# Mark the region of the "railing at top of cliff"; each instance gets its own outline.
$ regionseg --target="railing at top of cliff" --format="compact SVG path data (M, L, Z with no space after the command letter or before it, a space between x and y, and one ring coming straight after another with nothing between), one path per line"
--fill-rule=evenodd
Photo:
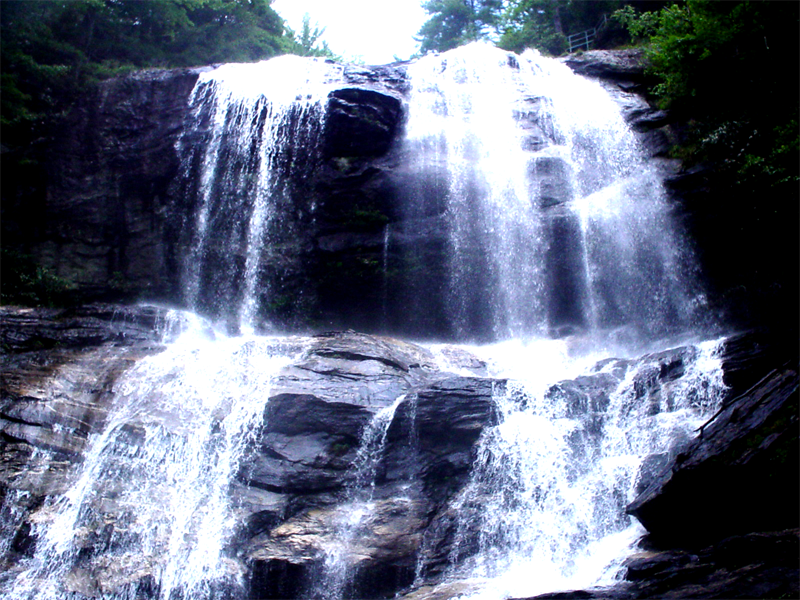
M597 33L608 21L607 17L605 13L595 27L567 36L568 52L571 53L579 49L589 49L595 38Z

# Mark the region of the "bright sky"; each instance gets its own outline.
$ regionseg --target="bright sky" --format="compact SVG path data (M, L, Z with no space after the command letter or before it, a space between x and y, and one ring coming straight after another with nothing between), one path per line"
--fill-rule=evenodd
M271 5L294 31L301 32L304 13L309 13L311 26L326 29L322 37L334 53L342 56L346 60L362 60L367 64L386 64L394 61L395 55L400 59L407 59L418 50L418 44L413 39L429 15L420 7L423 0L273 0Z

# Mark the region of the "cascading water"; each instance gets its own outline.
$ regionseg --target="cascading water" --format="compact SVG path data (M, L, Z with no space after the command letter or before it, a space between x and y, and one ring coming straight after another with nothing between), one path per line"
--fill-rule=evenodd
M399 153L413 179L403 194L405 222L384 224L380 262L385 284L379 295L384 319L393 307L394 244L425 218L438 222L444 234L445 262L439 288L419 290L419 263L404 276L412 299L399 294L407 317L444 305L449 336L456 342L493 341L497 344L469 349L489 362L491 376L511 380L494 399L499 423L483 430L469 481L449 506L458 518L445 581L469 580L475 595L494 599L612 582L642 531L623 511L634 494L641 465L649 457L668 456L716 408L724 389L715 341L682 350L674 376L660 377L670 359L656 353L640 360L599 361L611 355L606 342L654 342L663 336L695 333L703 303L687 246L673 226L660 178L603 87L572 74L564 65L529 52L521 57L476 44L409 63L408 121ZM312 208L298 198L296 184L320 166L319 147L328 92L340 83L343 66L319 60L283 57L254 65L227 65L202 73L191 97L191 118L179 142L186 196L194 209L186 228L183 286L187 307L226 323L238 336L232 338L189 316L190 326L160 353L136 361L116 383L112 408L100 432L93 435L62 499L45 504L35 514L36 551L2 582L8 599L69 598L71 593L116 598L242 598L246 594L243 562L229 555L235 519L229 493L260 427L274 377L304 349L288 338L256 336L271 301L270 283L288 260L287 241L295 234L295 213ZM339 543L316 556L320 580L304 587L309 598L339 599L347 588L362 531L370 521L378 462L396 411L405 401L416 412L414 392L374 414L350 468L354 483L342 493L334 535ZM114 572L113 590L95 587L103 571ZM3 511L15 524L19 517L7 498ZM423 582L428 568L420 557L415 574ZM109 532L103 539L88 539L96 531ZM418 260L411 247L405 261ZM416 453L419 439L407 442Z
M5 598L20 600L67 598L72 593L120 598L145 596L165 600L181 598L241 597L244 582L234 562L225 556L226 544L234 532L229 490L246 447L258 429L273 374L291 361L286 338L217 336L190 314L186 330L160 354L140 360L116 382L115 399L102 432L89 439L82 464L78 466L69 489L58 502L40 507L34 520L38 529L36 552L5 590ZM103 580L114 585L111 590L93 587L105 570L113 570L116 576ZM105 540L86 539L88 530L111 531ZM142 589L141 576L146 573L147 588Z
M269 280L277 276L275 262L288 259L279 255L281 247L293 234L291 214L298 210L290 185L315 167L324 114L324 101L333 83L341 76L342 67L327 61L285 56L250 65L228 64L201 75L191 96L192 116L190 125L179 144L190 195L196 196L195 221L184 273L185 302L192 308L219 317L233 318L234 329L252 330L270 297Z
M19 599L65 598L73 592L124 597L184 598L241 597L245 582L237 564L225 556L226 545L233 534L229 491L246 448L258 430L273 375L291 360L286 341L252 336L262 302L270 290L257 289L265 258L290 234L282 217L290 201L289 178L314 165L314 159L303 151L315 148L322 122L322 100L341 66L289 56L255 65L226 65L201 74L190 99L193 125L178 142L186 178L199 175L189 186L197 197L191 244L185 262L184 285L186 302L191 308L233 321L233 329L248 334L234 339L200 325L198 319L190 315L188 330L158 355L138 361L116 384L115 400L102 433L88 441L83 464L77 469L71 487L57 503L38 509L36 553L10 582L5 597ZM87 530L106 520L112 537L93 544L83 539ZM111 567L115 563L114 589L94 589L95 576ZM141 574L149 575L148 589L142 589Z
M333 544L324 549L325 555L321 574L309 596L323 600L342 600L350 577L355 566L353 543L368 519L372 510L375 481L385 445L387 432L399 404L405 400L405 395L401 395L394 403L377 412L363 431L356 456L352 464L353 480L348 489L340 517L336 525L336 533Z
M660 178L608 93L600 85L573 74L567 67L530 51L519 57L479 43L439 55L425 57L408 67L411 85L406 145L418 183L408 196L410 216L434 213L436 204L444 204L448 268L445 294L452 334L457 338L498 339L599 331L625 327L646 339L691 329L704 299L697 291L693 263L672 223Z
M510 351L519 356L521 348L497 346L490 352L499 374L511 377L511 384L496 398L501 423L483 433L470 482L456 501L461 518L451 561L450 579L470 579L473 590L467 597L486 600L530 596L547 592L611 585L620 577L623 562L633 551L644 531L635 519L625 514L625 507L637 496L642 462L674 454L719 407L726 389L718 356L719 341L709 341L688 348L681 357L681 370L675 380L658 382L659 375L678 355L654 354L637 362L605 359L588 368L587 356L576 362L555 342L531 345L525 357L536 361L556 377L532 373L528 365L521 372L508 357ZM462 547L470 542L478 548L460 556ZM553 383L568 374L574 378L565 384Z

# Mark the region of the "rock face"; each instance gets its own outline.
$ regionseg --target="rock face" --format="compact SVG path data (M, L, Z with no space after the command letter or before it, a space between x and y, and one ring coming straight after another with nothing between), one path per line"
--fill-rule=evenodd
M20 280L33 280L37 267L48 275L47 285L59 287L62 301L141 299L180 303L182 299L181 279L196 207L181 177L181 145L195 145L201 142L202 131L187 136L186 120L191 118L190 95L201 73L211 68L143 71L101 83L94 93L83 99L47 138L31 148L29 162L39 164L43 173L15 189L3 188L3 238L6 273L19 272ZM295 294L302 285L313 306L303 305L306 321L317 303L313 298L319 294L323 303L337 291L334 283L323 278L320 290L307 287L332 265L341 263L340 273L352 274L347 284L360 283L369 301L375 288L371 266L381 243L381 231L392 211L393 196L386 178L386 155L399 134L404 117L400 95L408 89L403 70L391 67L361 67L345 66L340 89L333 90L326 104L326 125L322 135L322 161L311 181L302 182L298 194L303 197L294 247L284 252L283 288L275 294ZM285 314L288 303L283 303L274 317L287 321L296 315ZM302 263L302 274L290 267ZM341 309L332 298L333 312ZM42 298L49 290L37 290Z
M251 598L292 598L321 593L319 581L334 582L344 597L388 598L406 589L408 598L446 596L469 590L469 584L442 578L455 556L465 558L477 551L477 533L471 530L457 499L469 481L478 440L485 428L499 422L494 397L505 389L506 382L485 377L486 365L462 350L445 347L449 368L428 349L402 341L345 331L283 341L298 357L273 378L260 426L228 491L235 521L226 552L231 570L243 574ZM772 370L776 359L757 335L731 338L724 358L731 394L722 411L703 427L702 436L646 463L640 475L642 494L629 508L650 530L645 553L629 559L627 582L613 589L560 593L546 598L756 597L797 593L797 548L797 369L790 364ZM0 314L3 336L2 399L0 405L0 488L2 495L3 580L13 576L36 547L36 524L49 517L53 502L68 490L92 438L102 432L119 394L123 374L145 358L165 351L165 342L187 327L185 318L158 308L93 305L71 310L3 309ZM82 597L133 590L145 597L151 594L158 557L131 553L114 487L99 490L95 502L105 519L84 533L85 558L69 572L67 587ZM556 384L546 394L580 424L575 435L590 436L598 431L614 389L635 360L610 360L595 373ZM657 401L660 388L680 379L693 350L682 348L648 356L633 385L636 402ZM133 421L125 434L134 442L143 436ZM219 593L240 597L242 592L220 587ZM348 553L332 554L345 540ZM110 558L121 551L127 557L122 561Z
M626 582L613 588L571 591L535 596L536 600L624 600L658 598L670 599L749 598L796 598L800 585L798 578L797 556L800 549L798 542L798 529L780 532L756 533L731 537L717 544L692 552L681 550L657 552L644 552L628 561Z
M491 395L503 382L479 377L484 366L476 358L451 351L450 363L461 370L476 369L475 378L443 371L429 350L400 341L349 332L324 334L309 339L287 338L285 344L304 349L301 358L280 371L273 381L259 432L229 492L237 521L230 552L250 574L250 596L262 598L298 597L311 591L325 565L327 549L343 539L343 524L364 486L369 490L370 512L350 535L358 542L346 558L348 575L341 585L347 595L388 597L412 582L423 532L468 478L476 441L484 427L496 421ZM92 438L103 432L119 391L121 376L139 360L164 350L163 341L178 334L186 322L162 309L95 305L73 310L2 309L3 336L2 402L0 406L2 514L3 564L8 578L35 549L34 523L48 513L51 501L68 490ZM127 553L129 560L116 564L104 554L86 558L70 571L67 587L81 597L130 589L147 596L154 566L150 558ZM127 537L110 525L89 535L86 544L103 543L109 552L125 552ZM107 523L125 520L113 489L101 490L95 504ZM383 461L371 463L362 448L365 432L374 431ZM141 438L133 421L128 435Z
M747 335L733 338L727 343L727 378L733 390L723 408L703 426L699 435L653 480L628 509L648 530L648 543L660 551L628 562L628 580L632 582L636 597L696 598L757 597L792 597L800 593L800 570L798 566L798 507L800 503L798 398L798 359L772 353L762 337Z
M653 157L666 158L670 149L676 144L678 137L669 114L650 103L646 97L648 86L654 83L646 74L646 62L643 49L626 49L624 50L593 50L580 54L572 54L561 60L578 74L599 80L620 106L627 121L641 135L641 141ZM676 170L680 167L678 161L665 161L667 170Z
M626 582L612 589L583 590L536 596L537 600L579 598L773 598L797 596L800 591L798 508L800 504L798 398L798 363L762 334L735 335L727 341L724 356L726 381L732 390L722 408L701 428L699 435L673 457L655 456L643 466L641 494L627 508L648 530L643 553L626 561Z
M479 533L460 523L455 499L468 483L480 435L498 419L494 397L507 383L489 378L480 360L451 347L446 369L429 350L416 345L347 331L285 341L301 356L275 376L260 425L228 491L234 511L234 535L225 550L230 572L241 575L252 598L285 598L317 593L318 580L334 581L344 597L392 597L404 589L410 598L450 597L469 591L469 583L444 581L454 556L469 557L477 551ZM640 474L640 496L629 508L650 531L646 554L630 559L627 583L611 590L567 592L549 597L599 598L792 596L798 594L797 553L797 356L770 356L769 345L745 335L727 342L726 379L732 390L725 406L696 440L647 459ZM72 300L134 298L180 301L181 258L188 251L187 220L196 206L177 182L181 164L177 149L190 94L201 70L149 71L110 81L68 117L64 129L36 151L47 180L3 203L3 247L14 248L72 285ZM401 194L442 187L444 174L433 168L412 184L399 167L408 82L402 65L345 68L343 85L328 96L318 168L300 183L304 204L295 211L296 226L276 258L282 271L273 283L272 322L377 329L389 308L403 318L416 310L415 332L437 332L447 306L419 305L443 280L434 267L447 252L445 205L427 201L424 214L403 214L396 200ZM36 549L36 525L52 519L52 506L67 491L92 439L104 430L123 375L147 358L162 352L186 324L163 309L93 305L64 310L0 309L1 388L0 405L0 536L4 541L0 587ZM81 533L81 564L69 573L69 587L80 599L123 589L133 597L152 597L157 557L120 553L128 534L113 490L97 497L104 520ZM566 61L577 72L604 79L653 156L664 157L675 136L666 116L638 96L645 77L637 53L587 53ZM583 437L595 434L612 391L631 361L618 361L615 368L553 386L546 397L565 402ZM557 216L548 224L553 240L579 237L577 221L558 218L559 206L569 199L562 162L534 160L528 168L542 182L537 205ZM636 381L636 399L644 402L682 374L686 350L647 357L655 366ZM564 291L579 259L554 244L545 258L552 267L551 289ZM544 126L536 117L536 98L517 116L528 134L526 150L549 144ZM559 302L554 292L555 336L571 334L573 304ZM330 551L343 536L351 541L349 554L338 556ZM141 422L123 432L134 441L142 437ZM355 524L350 518L354 506L370 507ZM674 174L679 165L662 158L664 169ZM676 195L686 177L671 182Z
M174 147L186 114L186 101L200 70L172 71L145 71L105 82L72 112L45 146L31 159L41 163L45 171L43 181L27 182L35 188L23 197L4 199L4 246L35 257L37 264L69 284L76 299L117 297L143 294L152 297L167 297L174 294L175 248L172 243L181 225L181 216L172 212L169 188L180 168Z
M446 275L434 265L447 265L449 219L442 193L449 177L444 170L409 174L402 138L407 117L409 82L404 64L375 67L342 66L341 83L327 96L318 153L293 183L295 204L284 211L285 230L275 244L279 251L261 261L259 276L270 297L262 302L263 318L288 326L393 331L420 336L445 335L448 316L444 303ZM192 253L197 207L196 166L182 164L181 148L200 147L209 137L210 122L194 123L189 97L203 69L145 71L103 82L93 96L85 98L49 137L33 149L31 159L43 166L43 177L3 201L3 247L19 254L4 256L6 272L43 269L54 285L65 286L60 299L68 302L136 300L185 304L185 258ZM538 181L535 202L551 217L545 228L548 239L547 263L553 331L559 335L585 325L575 313L581 302L574 273L582 267L577 253L581 235L578 223L561 206L573 197L563 160L539 157L529 165L529 175ZM641 58L636 52L602 52L569 58L567 64L580 73L603 79L654 155L664 155L672 138L663 113L651 108L638 94L643 80ZM527 134L523 150L539 150L553 141L540 99L528 97L515 116ZM211 279L232 268L243 269L244 256L214 258L214 249L223 246L211 241L205 276ZM677 166L665 161L665 168L673 173ZM231 230L220 227L219 236L229 235ZM30 281L33 272L19 275Z
M797 365L786 364L766 374L764 378L725 407L701 430L698 438L678 456L673 467L651 484L628 509L649 530L652 542L661 545L684 545L696 547L736 534L786 529L798 526L796 508L800 503L800 492L795 476L798 472L798 388Z

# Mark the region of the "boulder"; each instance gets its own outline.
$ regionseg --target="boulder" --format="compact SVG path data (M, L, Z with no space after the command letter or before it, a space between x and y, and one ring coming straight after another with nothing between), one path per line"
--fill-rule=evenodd
M398 97L368 89L356 88L341 88L329 93L324 132L324 152L327 157L346 157L381 156L387 152L396 134L402 113L402 104Z

